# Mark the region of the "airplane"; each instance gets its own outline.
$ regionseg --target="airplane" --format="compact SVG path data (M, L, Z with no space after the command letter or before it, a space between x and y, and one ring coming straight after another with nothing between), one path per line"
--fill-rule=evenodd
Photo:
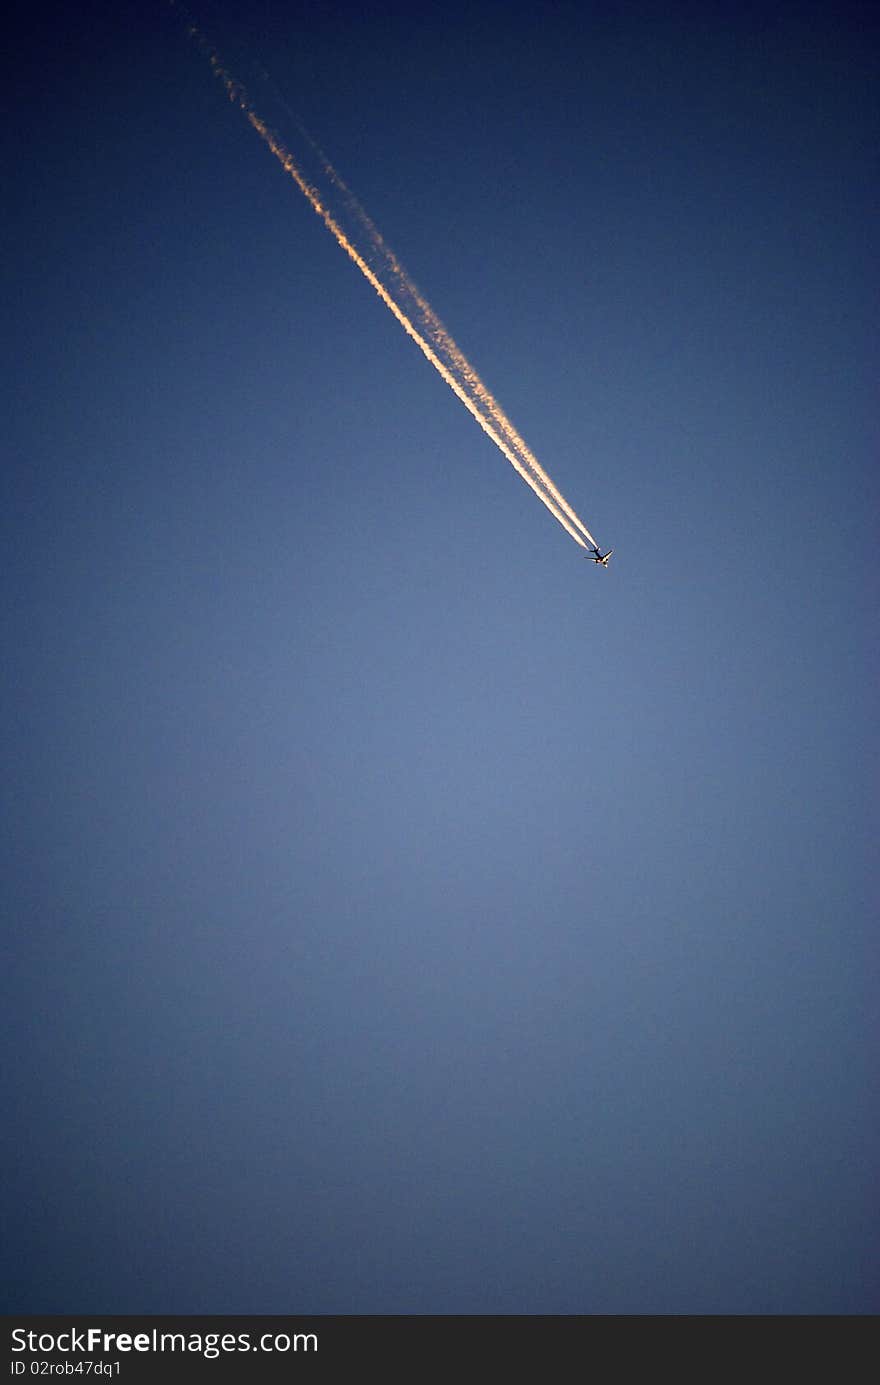
M605 553L602 553L597 545L594 545L591 551L585 555L589 559L600 565L607 567L609 559L614 550L610 549Z

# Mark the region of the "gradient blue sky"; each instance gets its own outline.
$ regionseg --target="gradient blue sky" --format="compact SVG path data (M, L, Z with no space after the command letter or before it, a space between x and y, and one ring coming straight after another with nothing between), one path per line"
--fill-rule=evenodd
M608 572L591 567L423 360L223 93L167 7L90 3L29 17L7 51L5 314L4 836L7 1312L860 1313L877 1312L876 529L876 9L843 5L273 4L198 4L202 24L246 82L260 61L321 142L570 502L614 558Z

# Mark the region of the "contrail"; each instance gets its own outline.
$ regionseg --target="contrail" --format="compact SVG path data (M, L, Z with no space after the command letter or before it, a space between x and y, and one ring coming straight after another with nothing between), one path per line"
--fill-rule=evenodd
M367 236L376 254L380 257L397 288L415 307L417 315L435 349L445 358L474 400L488 416L544 488L593 545L596 541L573 509L558 490L430 305L421 294L371 218L318 143L290 108L267 72L260 70L261 80L272 89L274 98L283 108L316 156L326 177L339 192L347 209Z
M315 152L327 177L340 193L351 215L358 221L393 280L397 288L416 308L418 317L434 347L447 361L469 393L546 491L570 520L594 546L595 540L577 514L557 488L428 302L420 293L394 252L387 244L375 224L317 143L305 128L297 121L297 128Z
M218 54L192 22L187 29L207 57L231 102L240 108L250 124L301 191L317 215L417 346L487 435L577 544L586 549L582 533L594 544L592 536L553 485L427 303L423 300L370 220L309 137L329 176L343 194L388 267L400 292L415 301L427 331L435 341L431 345L354 246L298 166L292 154L258 114L244 88L223 65ZM448 364L439 352L446 353Z

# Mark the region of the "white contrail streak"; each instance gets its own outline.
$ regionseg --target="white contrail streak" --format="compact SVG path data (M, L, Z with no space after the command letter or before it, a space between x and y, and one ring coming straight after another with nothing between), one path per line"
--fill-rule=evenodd
M317 143L298 121L298 129L314 150L327 177L339 191L349 211L365 232L376 254L380 256L398 291L415 306L417 317L438 353L444 357L473 400L491 421L546 491L591 544L596 545L595 540L574 510L561 494L425 298L421 294L394 253L385 241L375 224Z
M307 180L287 148L256 111L243 86L224 67L216 51L209 45L195 25L189 24L189 32L202 49L231 101L241 109L248 121L294 182L342 249L347 254L419 349L493 442L576 543L586 549L583 535L594 545L592 536L548 477L425 300L420 295L370 219L308 135L328 177L340 191L384 263L399 293L416 305L424 335L359 252L322 201L319 193Z

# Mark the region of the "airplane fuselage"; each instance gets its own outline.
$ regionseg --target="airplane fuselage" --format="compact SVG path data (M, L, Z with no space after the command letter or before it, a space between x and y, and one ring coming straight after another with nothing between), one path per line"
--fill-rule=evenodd
M589 559L600 565L607 567L609 558L614 550L609 550L604 555L597 546L586 555Z

